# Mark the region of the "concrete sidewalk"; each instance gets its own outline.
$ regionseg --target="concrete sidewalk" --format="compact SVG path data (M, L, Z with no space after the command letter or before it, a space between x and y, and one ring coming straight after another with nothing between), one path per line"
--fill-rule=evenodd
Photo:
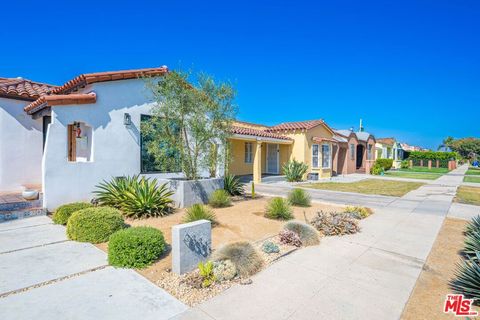
M89 243L81 243L67 240L64 226L54 225L48 216L41 216L0 223L0 320L46 319L169 319L185 311L187 307L162 289L156 286L133 270L112 268L107 266L106 254Z
M361 222L362 233L349 236L324 238L319 246L302 249L284 258L270 267L253 277L253 284L246 286L234 286L220 295L180 315L177 319L372 319L399 319L413 289L445 217L449 210L456 188L460 184L467 167L464 166L400 198L383 202L377 206L375 214ZM350 201L353 197L334 195L335 203ZM375 200L370 198L361 202L368 203ZM322 192L321 199L325 197Z

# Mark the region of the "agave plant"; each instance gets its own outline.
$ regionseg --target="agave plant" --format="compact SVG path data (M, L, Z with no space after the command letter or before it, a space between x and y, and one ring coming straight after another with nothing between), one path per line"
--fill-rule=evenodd
M97 204L103 206L108 206L117 208L121 208L124 201L126 192L131 189L132 185L138 181L138 174L133 176L121 177L115 177L108 181L104 180L104 181L95 187L98 189L93 192L96 196L95 201L96 199Z
M308 167L305 163L297 161L294 158L292 161L288 161L283 165L282 169L287 181L290 182L295 182L302 181L304 174L308 171Z
M476 252L475 259L468 259L461 264L457 264L457 269L455 273L455 279L450 281L450 286L454 292L465 295L466 298L474 299L477 306L480 302L480 252Z
M170 198L174 193L168 189L167 184L157 185L157 179L151 180L142 176L142 178L133 183L129 189L125 192L123 201L120 208L123 212L125 216L133 218L140 218L164 216L172 212L172 199Z
M465 233L468 237L468 235L476 232L480 232L480 215L474 217L469 223L466 228Z
M240 182L239 178L231 174L229 174L224 177L224 190L228 192L231 196L240 196L244 194L244 184Z
M480 252L480 230L478 230L478 231L467 234L464 244L464 249L463 251L466 256L472 259L476 259L476 255Z

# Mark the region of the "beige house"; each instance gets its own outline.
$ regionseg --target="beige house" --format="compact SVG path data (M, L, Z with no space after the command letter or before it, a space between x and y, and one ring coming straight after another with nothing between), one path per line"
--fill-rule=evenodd
M229 172L236 175L253 175L253 182L260 182L263 175L274 174L282 174L282 166L287 162L294 159L307 164L308 168L306 178L315 179L333 176L333 146L337 144L334 131L322 120L312 120L310 121L288 122L273 126L267 126L242 122L235 122L230 142L231 162L229 166Z

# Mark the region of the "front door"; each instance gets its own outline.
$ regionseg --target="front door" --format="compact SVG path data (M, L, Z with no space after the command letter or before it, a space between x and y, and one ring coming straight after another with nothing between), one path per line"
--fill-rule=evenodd
M267 144L266 166L266 172L270 174L278 174L279 172L279 148L278 144Z

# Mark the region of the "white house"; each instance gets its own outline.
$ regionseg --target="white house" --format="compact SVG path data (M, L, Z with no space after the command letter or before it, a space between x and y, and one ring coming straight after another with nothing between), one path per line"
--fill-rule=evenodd
M166 67L159 68L83 74L52 90L50 94L42 96L24 108L25 113L35 122L50 116L51 121L46 132L45 145L41 164L42 184L44 196L44 205L48 210L52 210L62 204L75 201L89 201L93 196L92 192L97 184L103 180L126 175L143 174L160 178L169 178L182 176L179 172L157 173L148 172L142 162L142 148L141 121L150 114L150 110L154 104L152 95L146 88L143 76L161 76L168 71Z
M57 87L21 78L0 78L0 192L16 192L20 191L26 187L37 187L41 185L42 181L42 172L41 167L43 150L44 134L48 125L49 119L48 115L42 118L33 118L24 112L24 107Z
M404 150L401 144L393 138L380 138L376 140L376 146L375 144L377 154L377 158L393 159L393 168L397 169L401 167L401 163L405 157Z

